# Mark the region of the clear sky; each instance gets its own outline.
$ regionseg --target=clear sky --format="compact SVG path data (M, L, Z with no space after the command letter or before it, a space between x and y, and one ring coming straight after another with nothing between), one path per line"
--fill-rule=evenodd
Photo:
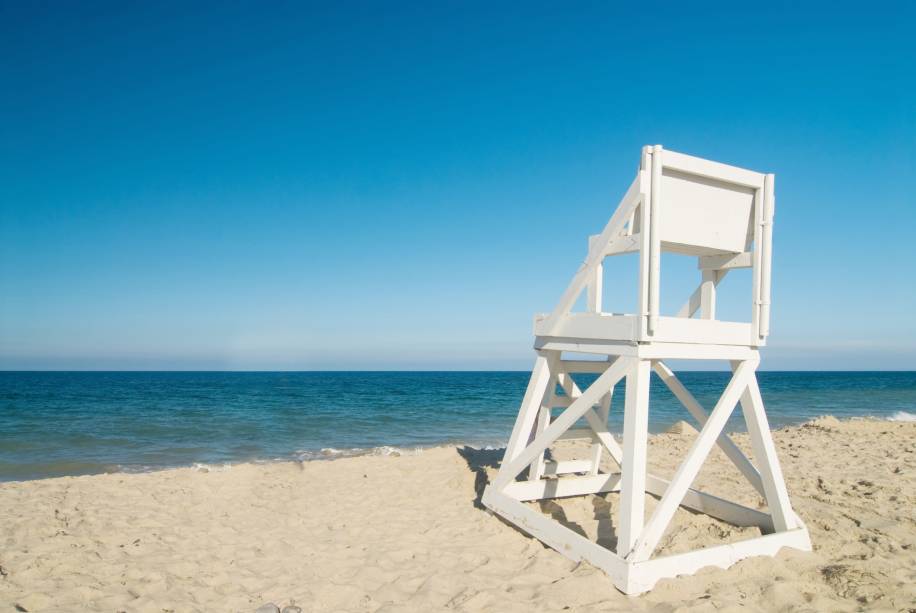
M750 3L748 9L683 2L662 9L652 3L332 3L312 9L305 3L55 3L3 2L0 19L0 369L527 369L532 361L531 315L551 309L585 255L587 235L600 231L635 173L641 145L653 144L777 175L772 331L763 366L772 369L916 369L916 15L913 3ZM610 303L636 288L607 280ZM669 289L662 308L684 298Z

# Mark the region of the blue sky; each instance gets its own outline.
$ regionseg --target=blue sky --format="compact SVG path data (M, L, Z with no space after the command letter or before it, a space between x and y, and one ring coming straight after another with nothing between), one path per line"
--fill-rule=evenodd
M641 145L652 144L777 174L772 331L763 366L772 369L916 369L916 12L908 3L863 5L709 4L425 3L378 3L325 5L239 3L110 3L3 3L0 13L0 369L527 369L531 362L531 315L551 309L585 254L587 235L600 231L634 174ZM633 292L631 283L608 280L609 302ZM661 306L682 301L671 289Z

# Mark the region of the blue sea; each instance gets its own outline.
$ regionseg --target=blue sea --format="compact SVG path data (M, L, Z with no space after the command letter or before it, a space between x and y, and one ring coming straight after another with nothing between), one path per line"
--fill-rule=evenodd
M0 372L0 481L120 471L141 471L198 464L219 465L248 461L332 459L343 456L423 447L449 443L500 447L507 441L529 374L525 372ZM916 420L916 372L759 372L759 380L772 427L799 423L827 413L840 418L863 416L901 420ZM650 430L658 433L688 414L653 375L650 409ZM681 372L681 381L710 409L731 375L723 372ZM618 433L622 428L622 411L612 409L611 428ZM740 410L728 428L741 431ZM583 375L580 384L591 382Z

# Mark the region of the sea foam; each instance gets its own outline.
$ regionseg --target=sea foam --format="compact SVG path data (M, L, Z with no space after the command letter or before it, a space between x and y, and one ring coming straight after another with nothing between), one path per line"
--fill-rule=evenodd
M888 421L903 422L916 422L916 414L904 411L898 411L893 414L887 418Z
M340 449L332 448L323 448L319 451L307 450L301 450L295 453L295 458L300 461L329 460L362 456L389 456L416 455L422 452L422 448L403 448L388 446L378 446L380 447Z

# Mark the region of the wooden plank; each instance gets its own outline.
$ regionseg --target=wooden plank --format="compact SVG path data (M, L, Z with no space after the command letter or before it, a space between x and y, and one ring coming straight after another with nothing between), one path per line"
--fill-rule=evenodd
M660 239L663 250L689 255L699 256L746 251L748 247L748 233L753 205L754 189L719 180L713 180L670 170L665 168L661 180L663 199L660 204Z
M543 479L539 481L518 481L510 483L504 488L503 493L508 496L520 501L528 501L577 496L619 491L620 473L591 476L571 476L555 479Z
M757 172L709 160L676 152L671 150L665 150L662 159L665 168L669 168L680 172L714 179L756 189L762 188L764 180L764 175Z
M735 360L756 359L760 353L754 348L744 345L711 345L699 343L668 343L656 342L638 346L635 352L636 356L645 359L674 359L697 360Z
M559 372L566 373L602 373L609 367L609 361L605 360L562 360L559 364Z
M762 193L759 189L755 195L754 204L753 248L752 287L752 311L751 315L752 337L751 344L756 345L759 339L760 303L761 297L762 251L760 247L762 240L762 210L763 202Z
M600 444L617 464L621 465L623 455L623 451L607 428L607 421L606 417L603 419L593 410L586 412L585 417L593 431Z
M639 286L637 303L639 322L637 329L637 339L641 341L648 339L647 331L649 314L650 255L650 237L649 222L650 208L649 203L651 192L651 181L646 181L644 188L645 193L642 202L637 209L639 216L640 233L639 268L638 280ZM649 147L643 147L641 159L641 173L649 174L649 169L651 157Z
M639 348L635 341L604 341L574 338L554 337L536 337L534 345L536 350L555 351L577 353L589 353L597 355L612 355L624 357L633 357L637 355Z
M682 306L676 314L677 317L686 318L690 318L701 308L702 288L702 281L693 292L686 302Z
M615 339L631 342L636 341L637 317L632 315L614 315L602 313L571 313L562 318L551 328L548 320L535 321L534 334L539 337L550 336L604 340Z
M752 251L732 254L723 254L703 256L698 257L698 269L703 270L723 270L743 268L749 268L753 266L753 262Z
M610 367L559 416L552 422L544 432L537 436L533 442L525 448L507 464L502 465L493 483L500 489L513 480L528 465L532 462L539 453L551 445L560 435L571 427L587 411L614 385L622 378L629 366L629 360L619 360Z
M644 516L646 465L648 430L648 414L650 362L645 360L634 360L627 375L625 404L623 453L621 461L622 473L617 554L625 558L636 542L643 528Z
M545 462L544 476L552 476L565 474L586 473L590 472L592 465L589 460L564 460L560 461L549 461Z
M659 226L660 220L662 174L662 148L659 144L652 147L652 154L650 159L651 177L649 216L649 236L648 305L647 334L650 338L655 335L659 314L660 274L660 254L661 242Z
M677 312L676 317L681 318L691 318L700 308L701 304L702 282L701 283ZM714 282L716 286L723 280L729 269L725 269L718 272Z
M604 256L612 256L635 252L639 251L642 239L639 232L636 234L621 236L609 242L605 248Z
M678 469L667 490L663 496L626 559L634 561L646 560L652 554L669 523L673 515L696 476L746 387L756 365L749 360L740 364L709 417L705 425L691 447L685 459ZM624 471L624 488L626 484L626 471Z
M774 556L784 547L792 548L803 551L811 551L810 539L806 529L800 528L792 531L772 534L734 543L726 544L634 563L631 567L628 585L630 595L650 590L661 579L693 574L706 566L713 566L725 569L743 559L754 556Z
M612 400L614 392L614 386L602 399L598 409L585 414L590 426L599 436L604 435L614 442L616 447L619 449L608 429L608 419ZM589 474L595 475L599 474L602 455L602 451L607 445L608 441L604 441L600 439L592 444L591 457L592 467ZM621 455L614 459L619 466L619 458L622 458L622 450L620 450ZM589 419L590 414L594 416L596 423ZM608 357L609 360L614 358Z
M610 551L518 501L489 487L485 492L483 499L485 505L521 529L535 537L573 561L586 560L595 567L605 572L618 587L627 585L628 566L624 561Z
M702 281L700 287L701 292L700 301L700 318L706 320L716 320L716 289L718 273L713 270L704 270L702 273Z
M756 376L752 371L747 390L740 400L755 456L757 458L769 511L773 518L774 527L777 532L796 528L796 516L792 510L775 447L773 442ZM740 369L742 365L738 364L736 368Z
M677 317L663 316L658 318L658 325L655 337L659 342L735 345L748 346L752 344L752 327L749 323L701 319L689 319Z
M763 193L763 210L761 256L760 295L759 338L765 339L769 334L771 283L772 233L775 203L774 188L775 176L769 173L765 178Z
M545 474L546 463L545 460L545 453L543 450L529 467L529 480L540 480ZM549 406L541 406L540 408L537 422L535 430L536 435L541 433L549 426L551 412Z
M638 205L640 196L640 187L642 176L638 174L597 240L593 242L593 248L589 253L586 260L576 273L554 310L543 323L544 335L550 335L559 320L569 313L585 286L590 277L593 267L598 264L603 257L604 248L611 238L620 233L633 209Z
M652 363L654 370L679 401L683 404L701 427L705 425L708 419L708 414L701 404L683 384L669 367L661 361L656 361ZM723 433L718 438L716 443L761 496L765 496L764 490L760 474L750 461L731 439L727 434Z
M773 532L773 525L772 518L768 514L715 496L689 487L679 505L692 510L702 513L740 527L760 527L765 533ZM647 491L656 496L662 497L670 485L669 481L650 474L647 478Z
M548 355L544 353L539 353L536 358L530 379L504 456L503 464L517 457L528 441L536 420L541 405L544 399L551 376L548 360Z
M605 448L611 457L619 466L622 460L622 450L607 428L607 412L603 418L591 408L584 416L599 446ZM581 395L581 391L569 375L561 375L558 381L570 398L577 398ZM612 386L609 392L602 400L602 404L606 401L610 404L610 396L613 392L614 386ZM597 474L597 466L592 472Z
M587 311L594 313L601 313L602 309L602 302L603 266L600 261L591 268L589 279L587 286Z

